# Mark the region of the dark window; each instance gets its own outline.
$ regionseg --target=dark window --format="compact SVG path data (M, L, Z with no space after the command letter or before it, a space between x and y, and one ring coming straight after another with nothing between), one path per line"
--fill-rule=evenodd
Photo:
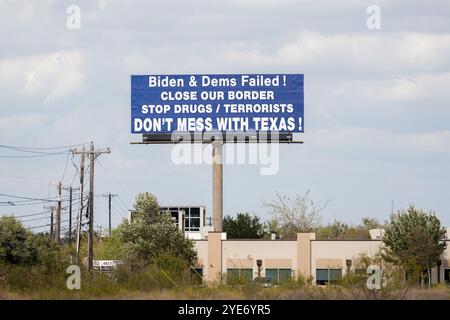
M190 208L190 216L192 217L196 217L200 218L200 208L196 207L198 208Z
M450 269L444 269L444 279L446 284L450 284Z
M200 230L200 218L191 218L190 221L190 230L192 231L196 231Z
M253 269L240 269L240 278L247 282L251 282L253 279Z
M266 276L266 277L270 279L270 283L275 284L281 284L291 279L291 273L292 275L291 269L272 269L274 268L268 269L266 268L265 272Z
M176 222L174 223L178 223L178 212L171 212L172 219Z
M228 269L227 270L227 283L230 284L243 284L251 282L253 278L253 269L238 269L230 268Z
M359 269L355 269L354 272L355 274L362 275L367 275L367 271L366 269L358 268Z
M291 273L292 275L291 269L279 269L279 280L280 284L287 281L291 279Z
M342 277L342 269L316 269L316 283L320 285L333 284L340 280Z
M278 278L279 272L278 274L278 269L266 269L265 272L266 278L268 278L270 279L270 283L274 284L278 284Z

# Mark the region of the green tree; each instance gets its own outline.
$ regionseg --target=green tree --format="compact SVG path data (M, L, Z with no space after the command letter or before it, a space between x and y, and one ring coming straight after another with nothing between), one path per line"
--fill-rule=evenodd
M258 239L264 237L265 233L264 226L262 222L261 224L260 218L255 215L251 215L247 213L239 213L234 217L226 216L223 221L223 230L227 233L227 237L233 239Z
M348 233L351 228L349 225L339 220L334 220L333 223L327 225L323 227L319 227L316 229L317 237L320 239L344 239L346 238Z
M366 230L383 228L383 225L375 218L365 217L363 218L362 219L362 225Z
M26 265L46 264L50 265L54 262L55 256L55 243L48 235L40 234L34 234L27 230L18 219L12 216L4 216L0 218L0 262L9 264Z
M441 225L439 220L432 211L427 213L420 209L415 208L413 204L406 210L402 210L391 216L383 237L383 241L385 246L384 257L387 261L402 267L410 277L411 280L421 276L424 270L428 270L428 276L430 280L429 270L434 266L446 247L445 237L446 231Z
M193 241L186 238L173 223L170 215L161 211L157 200L155 196L147 192L139 194L136 198L134 206L135 211L131 222L124 220L113 232L112 239L106 243L112 246L111 248L103 250L111 256L115 250L117 259L127 259L133 263L138 263L151 264L158 260L161 255L170 255L174 257L183 259L188 264L193 264L197 257Z

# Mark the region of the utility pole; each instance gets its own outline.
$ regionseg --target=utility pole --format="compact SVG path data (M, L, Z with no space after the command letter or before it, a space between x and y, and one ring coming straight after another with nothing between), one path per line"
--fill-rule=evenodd
M54 223L54 208L52 205L51 210L51 218L50 231L51 237L53 240L54 236L54 229L53 231Z
M74 188L71 186L69 187L64 187L62 188L66 191L69 191L69 245L73 244L72 243L72 213L73 195L73 191L79 190L79 188Z
M73 191L71 185L69 188L69 245L71 245L72 235L72 199L72 193Z
M50 219L50 235L53 240L54 237L54 232L53 228L54 224L54 206L44 206L45 209L49 209L51 214Z
M95 150L94 148L94 144L92 141L90 145L90 150L86 151L79 151L75 149L73 152L75 154L87 154L89 158L90 163L89 194L89 202L88 206L89 212L89 222L88 245L88 269L92 271L93 263L94 227L94 163L96 158L102 154L106 153L110 153L110 149L108 148L100 150L101 149Z
M62 185L60 181L58 184L58 196L57 200L58 200L57 204L56 217L56 240L59 245L60 242L61 234L61 193Z
M108 201L109 217L109 233L108 231L109 237L111 237L111 229L112 231L111 222L111 206L112 198L118 196L117 194L113 194L109 193L110 194L103 194L104 197L108 197Z
M77 262L78 264L78 260L80 249L81 226L82 218L83 205L84 187L84 183L85 161L85 147L83 146L82 150L80 166L80 198L78 214L77 219L77 240L76 244Z

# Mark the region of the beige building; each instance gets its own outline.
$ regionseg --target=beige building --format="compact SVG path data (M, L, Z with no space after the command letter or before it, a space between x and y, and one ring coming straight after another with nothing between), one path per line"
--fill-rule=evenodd
M373 240L315 240L315 233L299 233L296 240L248 240L226 239L226 233L214 232L209 232L206 239L195 240L195 244L198 254L197 272L202 275L204 280L211 282L225 282L230 278L251 280L257 277L269 278L271 283L279 283L288 278L296 277L300 274L306 277L311 276L315 284L325 284L339 279L347 272L366 272L360 264L359 258L362 254L373 256L379 251L383 243L380 239L381 231L374 230L371 234ZM442 256L440 268L435 267L432 271L432 283L445 282L450 283L450 257L447 249Z

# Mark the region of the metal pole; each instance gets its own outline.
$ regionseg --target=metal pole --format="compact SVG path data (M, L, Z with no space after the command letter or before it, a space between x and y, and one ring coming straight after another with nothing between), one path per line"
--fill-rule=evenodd
M212 144L213 150L212 155L213 159L213 163L212 167L213 171L213 221L214 231L222 232L223 212L223 172L222 153L223 141L214 141Z

